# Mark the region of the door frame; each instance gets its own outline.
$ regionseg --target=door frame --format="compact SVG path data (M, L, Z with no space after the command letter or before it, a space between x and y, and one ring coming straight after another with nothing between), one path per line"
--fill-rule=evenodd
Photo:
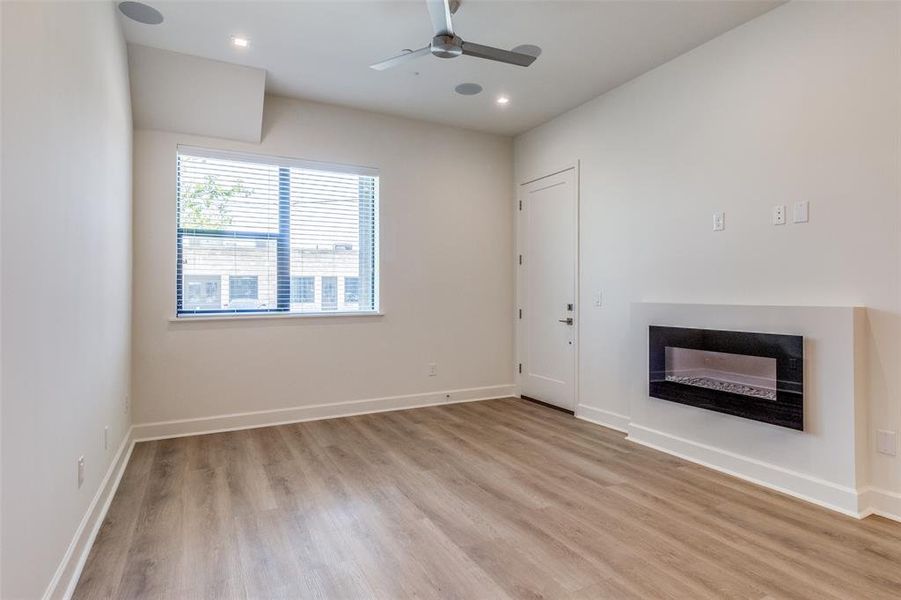
M519 311L523 306L525 295L524 283L526 279L518 258L523 254L524 225L522 211L518 208L523 200L523 189L528 184L572 170L573 174L575 199L573 208L574 246L573 250L575 279L574 284L574 306L573 317L575 321L573 336L574 351L573 380L573 405L571 409L575 416L581 403L580 370L581 293L580 286L582 277L581 264L581 241L580 228L581 194L580 159L570 163L562 165L558 168L545 171L544 174L523 179L517 184L514 202L515 226L515 251L514 255L515 293L514 319L515 351L514 378L517 396L521 397L522 379L519 367L523 362L525 354L523 328L522 320L519 316Z

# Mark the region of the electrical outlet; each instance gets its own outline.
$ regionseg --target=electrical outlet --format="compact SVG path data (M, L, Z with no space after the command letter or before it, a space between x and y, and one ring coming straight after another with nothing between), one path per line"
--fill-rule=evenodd
M428 363L428 376L432 377L433 376L437 376L438 372L438 370L437 363L431 362L433 363Z
M123 402L124 412L126 415L130 413L131 406L130 403L130 397L131 396L127 395L124 398L124 404Z
M77 488L80 489L84 483L85 471L85 461L84 456L80 456L77 461Z
M109 427L105 425L103 432L103 446L105 450L109 450Z
M602 307L603 303L603 297L601 292L596 292L596 293L594 297L594 306L597 307Z
M877 449L879 453L891 456L895 456L897 452L897 447L896 432L887 430L877 430Z
M773 225L784 225L786 222L786 209L785 205L776 205L773 209Z
M725 226L725 216L723 212L718 212L713 214L713 231L720 231L724 230Z

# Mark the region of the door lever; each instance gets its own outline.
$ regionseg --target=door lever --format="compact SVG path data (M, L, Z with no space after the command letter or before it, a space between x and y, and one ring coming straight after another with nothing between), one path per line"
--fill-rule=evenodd
M573 324L573 319L574 318L571 317L564 319L559 319L558 322L567 324L568 325L572 326Z

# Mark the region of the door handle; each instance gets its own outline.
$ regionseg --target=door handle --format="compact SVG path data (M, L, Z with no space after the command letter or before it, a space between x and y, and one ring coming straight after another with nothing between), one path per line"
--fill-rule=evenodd
M568 317L570 318L563 319L559 319L558 322L567 324L568 325L572 326L574 321L572 317Z

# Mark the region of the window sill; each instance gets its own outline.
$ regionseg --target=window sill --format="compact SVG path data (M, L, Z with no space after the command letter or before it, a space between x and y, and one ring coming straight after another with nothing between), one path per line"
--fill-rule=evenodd
M385 315L380 311L356 311L350 312L306 313L254 313L232 314L217 314L207 315L201 314L170 317L169 323L183 322L228 321L261 320L292 319L348 318L357 317L380 317Z

